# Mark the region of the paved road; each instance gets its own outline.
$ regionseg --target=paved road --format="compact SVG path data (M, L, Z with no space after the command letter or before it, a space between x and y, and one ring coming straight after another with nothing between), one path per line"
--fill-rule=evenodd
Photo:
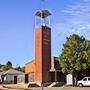
M57 87L56 88L54 87L52 88L47 88L44 90L90 90L90 87L81 87L83 88L77 87L61 87L63 88L59 87L61 88Z
M81 88L77 87L54 87L50 88L44 88L44 90L90 90L90 87L85 87ZM41 90L39 89L38 89L36 90ZM33 90L35 90L34 88Z
M43 88L45 89L37 88L33 88L29 90L90 90L90 87L80 87L82 88L78 87L54 87L50 88ZM26 90L24 89L5 89L8 90ZM28 90L30 89L25 89ZM0 90L1 90L1 89L0 88Z

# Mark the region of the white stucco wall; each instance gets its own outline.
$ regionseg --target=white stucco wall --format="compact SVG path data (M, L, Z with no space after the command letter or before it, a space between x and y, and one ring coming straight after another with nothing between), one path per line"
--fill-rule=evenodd
M14 83L14 75L6 75L4 80L6 84L7 83ZM6 79L6 80L5 81L5 79Z
M35 73L29 73L29 82L34 82L35 80Z
M25 75L24 74L22 75L18 75L17 77L17 81L18 85L20 83L25 83Z

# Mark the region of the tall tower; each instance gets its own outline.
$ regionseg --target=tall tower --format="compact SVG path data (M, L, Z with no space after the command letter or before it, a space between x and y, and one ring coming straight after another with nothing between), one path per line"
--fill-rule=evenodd
M50 72L49 72L51 64L51 33L50 22L50 18L49 18L51 14L48 10L39 10L41 11L37 11L35 14L36 17L38 17L38 21L36 18L35 21L36 24L35 27L36 25L35 30L35 81L41 83L49 82L50 80ZM37 23L38 22L40 23Z

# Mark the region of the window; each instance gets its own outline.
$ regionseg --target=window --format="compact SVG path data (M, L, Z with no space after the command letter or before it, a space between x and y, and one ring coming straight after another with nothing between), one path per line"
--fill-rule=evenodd
M33 72L29 74L29 80L30 82L34 82L35 76L35 74Z
M88 81L90 81L90 78L88 78Z
M87 78L84 78L83 81L87 81Z

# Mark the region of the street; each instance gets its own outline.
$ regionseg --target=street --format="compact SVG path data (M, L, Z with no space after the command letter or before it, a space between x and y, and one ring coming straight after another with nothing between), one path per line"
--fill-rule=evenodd
M1 90L90 90L90 87L53 87L49 88L42 88L44 89L40 88L35 88L23 89L0 89Z

